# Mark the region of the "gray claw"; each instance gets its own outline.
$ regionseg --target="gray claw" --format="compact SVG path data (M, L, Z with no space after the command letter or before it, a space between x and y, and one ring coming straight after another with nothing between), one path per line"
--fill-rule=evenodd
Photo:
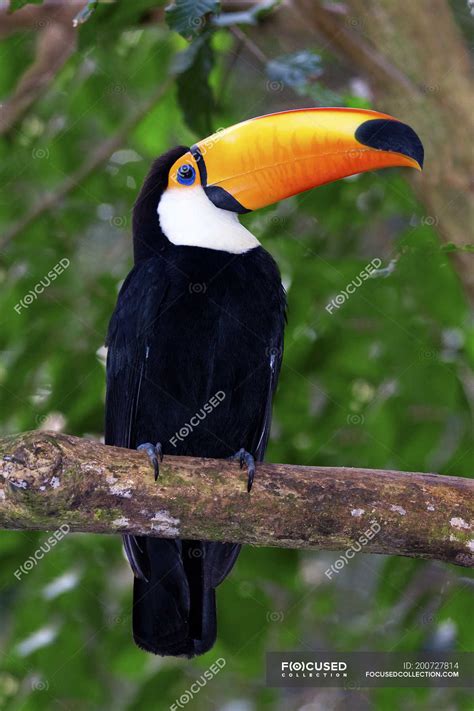
M159 464L163 459L163 455L162 446L159 442L155 445L149 443L144 443L138 446L136 450L146 452L153 466L154 470L154 478L156 483L159 476Z
M256 470L254 457L248 452L243 448L242 448L230 458L239 460L241 470L244 466L244 463L247 467L248 478L247 481L247 492L251 491L253 483Z

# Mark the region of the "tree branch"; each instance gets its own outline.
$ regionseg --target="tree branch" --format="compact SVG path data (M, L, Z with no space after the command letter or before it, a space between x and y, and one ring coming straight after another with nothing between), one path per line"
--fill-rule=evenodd
M331 467L304 467L276 464L259 464L252 494L247 494L243 475L236 464L230 461L168 456L163 460L159 481L155 483L150 465L145 454L67 435L43 432L30 432L0 439L0 529L53 530L66 523L74 531L101 533L130 533L164 537L230 541L263 546L341 550L362 548L364 552L437 559L468 567L474 566L472 523L474 518L474 483L468 479L428 474Z
M3 103L0 109L0 135L4 134L11 130L36 100L47 90L76 48L76 35L72 25L63 25L56 22L47 25L38 31L36 56L34 61L20 78L11 97Z

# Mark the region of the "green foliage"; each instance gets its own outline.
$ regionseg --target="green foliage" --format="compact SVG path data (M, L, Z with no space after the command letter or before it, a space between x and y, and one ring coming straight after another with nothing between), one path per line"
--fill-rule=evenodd
M205 136L212 132L212 117L215 107L213 94L210 84L209 79L213 66L214 59L210 35L206 33L193 41L191 45L177 56L174 65L174 69L178 74L176 83L178 99L184 119L191 130L195 131L197 135Z
M214 15L220 12L220 0L174 0L171 5L166 8L166 18L170 29L180 34L186 39L192 39L199 35L206 27L210 18Z
M337 91L328 87L323 81L325 74L329 68L331 63L324 52L317 52L310 50L303 50L279 56L266 63L266 72L270 82L270 86L275 90L282 90L289 87L298 95L312 99L317 106L341 106L366 107L368 103L359 97L354 97L347 92Z
M3 433L56 426L74 434L101 437L103 430L104 384L103 342L118 290L131 265L131 209L151 160L177 142L189 145L212 130L258 114L290 107L304 101L269 87L262 67L245 56L235 59L233 40L223 29L212 36L213 66L208 28L178 57L186 42L157 23L140 24L153 2L142 0L132 3L102 3L79 31L80 47L37 103L0 143L0 230L2 234L72 175L164 81L170 71L180 72L177 84L124 139L120 150L19 234L2 253L0 265L0 417ZM339 554L246 548L218 595L219 635L215 650L194 661L152 658L135 647L131 638L131 575L116 536L69 535L19 580L14 573L49 536L19 531L0 534L0 637L3 654L0 669L0 707L10 711L168 708L215 659L225 658L225 668L187 706L192 710L229 709L239 703L257 711L296 709L312 703L327 707L362 705L379 710L439 708L470 709L468 693L449 689L385 689L377 691L291 694L264 687L265 651L298 649L359 650L418 650L439 644L462 650L472 649L473 621L469 571L407 558L357 555L331 582L324 573ZM364 466L470 476L472 397L469 373L474 361L474 334L465 298L451 259L399 169L362 175L327 186L242 218L279 263L288 292L289 316L283 365L267 459L309 465ZM35 34L22 32L3 40L0 68L0 96L5 100L33 55ZM375 257L382 262L379 270L336 309L325 308ZM70 264L31 304L24 298L61 259ZM276 42L270 59L281 58L287 50ZM344 97L345 83L330 89ZM310 92L316 85L307 81L301 91ZM208 83L219 100L211 100Z
M16 11L29 4L33 4L38 5L42 4L43 0L10 0L9 8L9 12L12 12Z
M148 13L155 9L157 4L165 4L163 0L158 3L154 0L134 0L134 2L99 2L93 13L87 16L87 22L80 23L79 42L79 48L83 51L93 45L100 43L112 44L120 41L121 34L139 27L146 17ZM88 6L84 6L86 11Z
M309 83L313 82L323 74L321 56L315 53L305 50L275 58L267 63L267 73L270 79L274 81L280 81L293 88L301 89L305 89Z

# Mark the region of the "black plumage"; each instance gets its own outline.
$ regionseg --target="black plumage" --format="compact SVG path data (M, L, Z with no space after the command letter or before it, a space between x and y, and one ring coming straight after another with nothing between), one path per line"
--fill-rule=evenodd
M281 366L285 312L285 296L277 266L271 256L260 246L241 254L172 244L160 228L157 206L166 187L170 168L188 148L177 147L155 162L136 201L133 218L134 266L122 286L108 332L106 423L106 444L134 448L145 442L162 442L163 453L225 458L242 448L262 460L269 435L272 399ZM124 536L124 545L134 573L133 634L138 646L156 654L193 656L211 649L216 637L215 589L231 570L240 549L237 544ZM174 436L218 393L219 404L183 438Z

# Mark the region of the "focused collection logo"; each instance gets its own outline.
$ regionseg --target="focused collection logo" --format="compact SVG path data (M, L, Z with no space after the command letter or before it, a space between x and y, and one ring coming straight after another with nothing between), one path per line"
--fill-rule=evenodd
M343 661L330 660L322 661L313 660L305 661L287 661L281 661L281 678L303 678L335 677L342 678L347 677L347 663Z
M272 687L329 687L349 689L376 688L391 686L398 687L426 687L433 685L444 687L474 687L474 654L466 652L430 652L416 653L371 651L331 652L321 651L297 652L287 651L285 652L268 652L266 656L266 685Z

